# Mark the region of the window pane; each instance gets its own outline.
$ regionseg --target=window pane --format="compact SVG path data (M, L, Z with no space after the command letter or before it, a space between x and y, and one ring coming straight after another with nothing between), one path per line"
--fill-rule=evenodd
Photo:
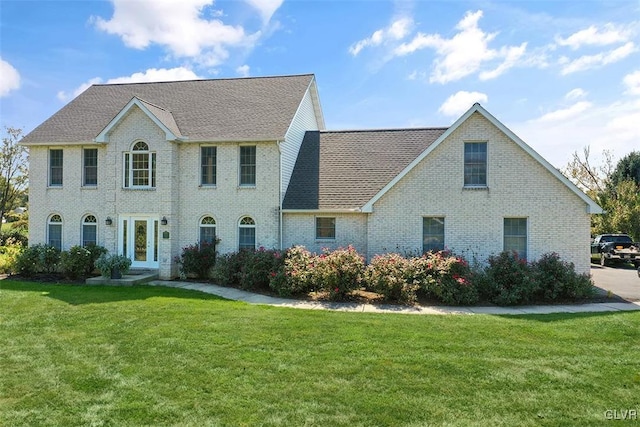
M241 146L240 149L240 185L255 185L256 181L256 146Z
M49 224L49 239L48 244L60 250L62 249L62 224Z
M504 246L503 250L509 252L514 252L522 259L527 259L527 218L504 218Z
M98 149L84 149L84 181L83 185L88 186L93 186L97 185L97 177Z
M205 243L212 244L215 240L215 227L211 226L201 226L200 229L200 243Z
M444 250L444 217L423 217L423 252L438 251Z
M83 224L83 238L82 245L85 247L91 244L97 244L97 228L95 224Z
M133 178L132 186L149 186L149 155L146 153L142 154L134 153L132 155L132 180Z
M335 239L335 218L316 218L316 239Z
M255 228L249 227L241 227L239 230L239 249L255 249Z
M216 147L201 147L201 185L216 185Z
M481 143L465 143L464 151L464 186L484 186L487 182L486 171L487 173L487 145L486 141Z
M50 150L50 186L62 186L63 182L63 150L57 149L53 150Z

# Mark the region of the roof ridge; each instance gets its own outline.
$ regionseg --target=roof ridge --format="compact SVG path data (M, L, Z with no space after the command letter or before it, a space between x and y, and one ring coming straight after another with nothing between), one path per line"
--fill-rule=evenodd
M400 131L433 130L445 130L449 128L448 126L435 126L433 127L418 127L396 128L383 128L361 129L350 129L328 130L320 130L319 133L347 133L370 132L396 132Z
M304 73L302 74L281 75L261 76L235 77L217 78L212 78L208 79L204 78L198 79L176 80L171 80L147 82L127 82L105 83L96 83L91 86L113 86L117 85L121 86L128 85L146 85L164 83L196 82L217 81L240 80L263 79L267 79L291 77L315 76L313 73Z

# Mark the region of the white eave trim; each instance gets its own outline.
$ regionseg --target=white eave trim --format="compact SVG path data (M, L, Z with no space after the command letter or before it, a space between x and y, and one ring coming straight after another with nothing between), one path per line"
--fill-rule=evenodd
M282 213L308 214L338 214L359 213L363 213L360 208L347 209L349 208L337 208L335 209L282 209Z
M463 123L472 115L477 112L494 125L542 165L554 176L558 179L586 203L587 213L594 214L603 214L603 209L560 172L508 128L482 107L479 103L476 103L457 120L435 141L371 199L362 207L362 212L373 213L373 205L388 191L405 176L450 135Z
M96 137L93 141L100 143L104 143L108 142L108 135L114 127L118 125L119 123L134 105L141 109L165 134L166 141L182 141L188 139L185 137L177 136L154 115L137 97L133 97L105 127Z

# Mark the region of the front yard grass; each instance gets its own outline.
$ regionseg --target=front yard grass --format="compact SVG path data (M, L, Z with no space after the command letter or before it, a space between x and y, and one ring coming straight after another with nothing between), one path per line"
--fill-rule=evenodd
M640 410L640 312L511 316L465 315L427 316L349 313L254 306L192 291L157 287L91 287L43 284L2 280L0 284L0 425L133 426L280 425L284 426L461 425L523 426L532 425L605 425L605 411ZM638 420L618 421L616 425L635 424Z

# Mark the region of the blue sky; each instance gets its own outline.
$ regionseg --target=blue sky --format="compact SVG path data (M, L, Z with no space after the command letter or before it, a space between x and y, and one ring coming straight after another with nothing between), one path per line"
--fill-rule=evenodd
M477 101L555 166L564 168L574 152L590 146L592 159L597 162L606 148L617 159L634 150L640 150L640 1L365 1L242 0L226 1L194 0L30 1L0 0L0 125L32 130L92 83L169 80L315 73L328 129L423 127L449 125Z

